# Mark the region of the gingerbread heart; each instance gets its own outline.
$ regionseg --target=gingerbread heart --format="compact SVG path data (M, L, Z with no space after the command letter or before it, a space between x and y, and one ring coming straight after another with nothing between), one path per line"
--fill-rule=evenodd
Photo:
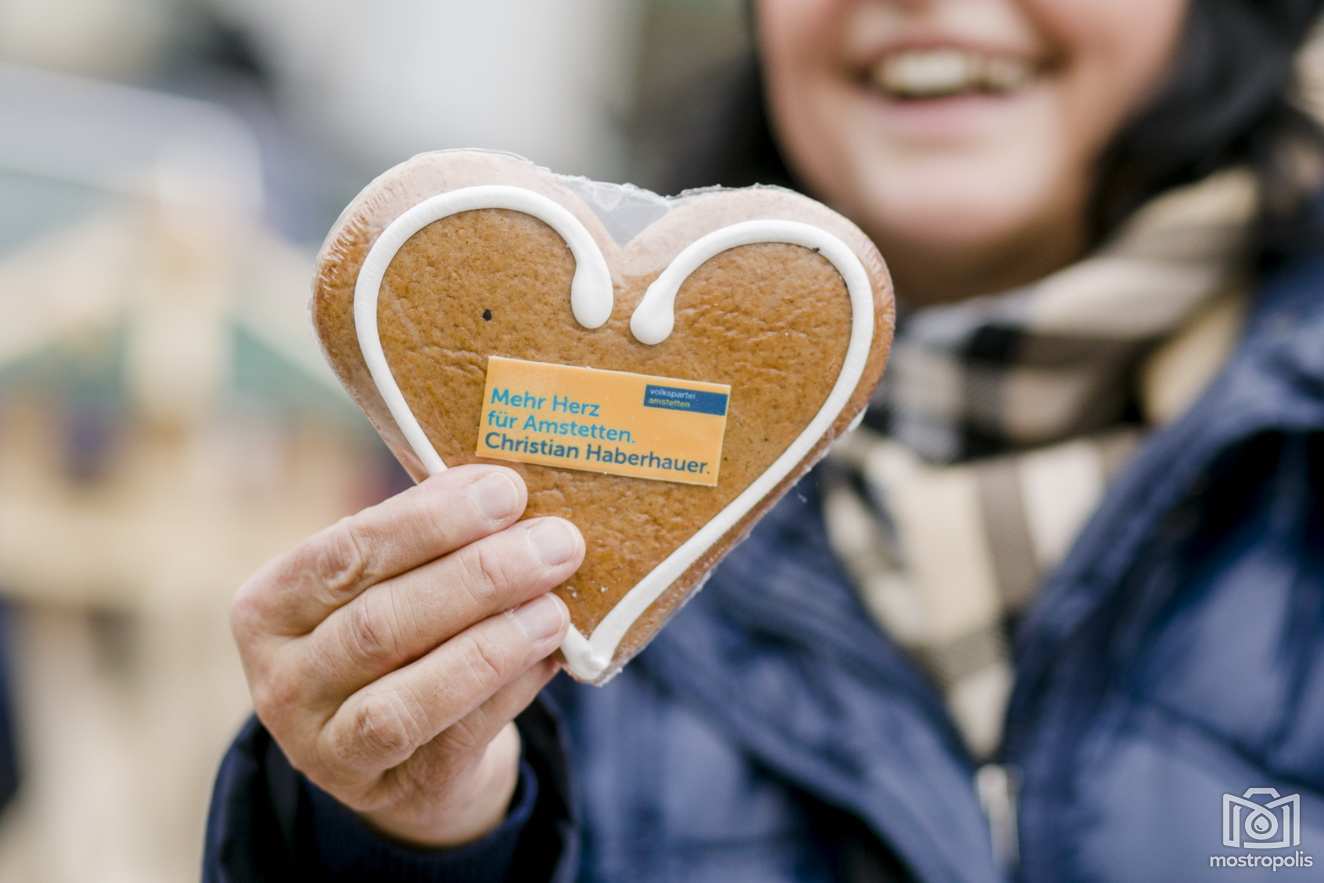
M705 576L861 414L885 366L895 312L887 270L875 248L854 225L817 202L783 188L710 189L664 198L635 189L559 176L515 156L478 151L445 151L415 157L374 180L343 212L318 254L313 319L329 362L391 449L416 480L455 464L497 460L520 471L529 487L527 515L560 515L576 523L586 539L586 558L573 579L555 589L571 611L572 627L562 648L566 669L578 679L601 685L622 667L700 587Z

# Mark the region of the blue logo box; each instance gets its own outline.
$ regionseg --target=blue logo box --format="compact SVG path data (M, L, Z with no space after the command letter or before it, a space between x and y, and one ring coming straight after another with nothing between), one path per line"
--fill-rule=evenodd
M725 416L729 394L650 384L645 387L643 403L644 407Z

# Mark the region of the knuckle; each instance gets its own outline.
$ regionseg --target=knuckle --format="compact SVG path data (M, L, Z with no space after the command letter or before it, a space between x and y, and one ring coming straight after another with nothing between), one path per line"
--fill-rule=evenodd
M367 697L355 708L349 732L350 743L342 754L351 758L396 758L412 752L414 745L413 726L399 699L392 694L386 694Z
M493 547L492 543L481 542L466 546L463 555L464 585L473 597L480 602L489 600L496 596L506 581L502 557Z
M301 697L298 679L277 675L268 675L255 680L251 687L251 691L255 713L268 729L279 729L278 722L284 719L299 703Z
M355 660L372 663L395 658L398 647L398 635L390 616L384 615L380 608L382 607L370 593L346 608L347 617L344 632L345 651Z
M496 689L505 679L508 665L499 649L489 641L471 635L464 637L461 651L461 658L478 691L486 693Z
M349 593L367 577L369 568L357 524L352 516L343 518L326 531L314 544L313 555L313 571L319 583L334 597Z

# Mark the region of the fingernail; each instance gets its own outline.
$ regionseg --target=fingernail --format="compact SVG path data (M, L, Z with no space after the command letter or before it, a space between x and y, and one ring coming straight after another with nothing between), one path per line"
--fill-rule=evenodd
M534 641L546 639L558 635L568 618L568 612L563 603L555 595L548 593L515 609L513 615L516 622L529 640Z
M482 514L490 520L500 520L514 514L519 504L519 493L509 475L504 472L494 472L472 485L472 492Z
M577 552L578 542L573 530L566 522L556 518L547 518L535 522L530 529L530 537L539 557L546 566L560 565L570 559Z

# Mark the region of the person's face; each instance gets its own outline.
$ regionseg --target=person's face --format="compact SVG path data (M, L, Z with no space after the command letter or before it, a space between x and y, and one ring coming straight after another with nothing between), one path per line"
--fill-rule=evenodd
M903 293L936 298L969 295L1027 281L1071 260L1083 245L1085 209L1097 160L1114 134L1161 82L1179 37L1188 0L760 0L757 9L758 34L772 124L793 171L819 196L853 218L877 241Z

